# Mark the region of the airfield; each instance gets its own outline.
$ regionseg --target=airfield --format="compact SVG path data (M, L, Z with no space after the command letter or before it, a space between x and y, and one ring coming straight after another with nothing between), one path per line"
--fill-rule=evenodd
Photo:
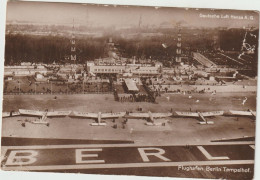
M51 126L38 125L26 123L26 127L21 127L21 120L30 119L35 119L35 117L29 117L20 116L16 117L3 118L2 127L2 137L22 137L70 139L107 140L119 140L134 141L135 144L160 145L171 145L208 143L214 140L247 137L255 136L255 122L253 118L249 117L219 116L206 119L214 121L214 125L202 125L198 124L199 120L197 118L183 117L179 117L175 116L156 120L158 122L165 122L166 126L149 126L145 125L146 120L142 119L128 119L127 125L123 126L123 122L125 118L116 119L114 123L111 119L106 120L107 126L94 127L89 125L95 120L83 118L69 117L48 118ZM137 112L138 108L142 107L142 112L164 112L185 111L212 111L245 110L249 109L256 110L256 93L219 93L215 95L209 94L164 94L156 99L156 103L140 102L120 102L114 101L114 96L111 94L88 94L66 95L4 95L3 106L3 111L17 111L21 108L35 110L68 110L84 112L122 112L120 111ZM243 106L242 102L245 97L248 97L246 102ZM117 128L112 127L117 123Z
M182 117L177 117L174 111L212 111L245 110L249 109L256 110L256 93L249 92L244 93L190 94L164 94L156 99L156 103L140 102L118 102L114 100L113 94L87 94L65 95L4 95L3 104L3 112L17 111L21 108L33 110L67 110L83 112L119 112L123 111L138 112L138 108L142 108L142 112L172 112L174 116L155 120L157 122L165 122L165 126L147 126L145 119L137 119L128 118L127 124L123 123L126 118L119 118L114 121L110 119L106 119L107 126L91 126L93 119L70 117L63 117L47 118L51 126L32 124L27 122L25 127L21 126L22 121L36 118L37 117L19 116L2 118L2 145L1 149L3 170L9 170L82 173L93 174L107 174L153 176L210 178L252 179L254 172L254 141L256 121L251 117L218 116L206 119L214 122L214 124L200 125L198 118ZM11 166L7 164L8 158L12 157L10 153L17 150L21 155L24 150L38 154L33 164L22 166ZM76 151L97 151L97 156L90 155L90 160L104 159L104 163L76 164L78 157ZM165 151L164 157L169 158L170 162L157 157L148 156L150 162L144 162L139 151L140 148L153 148L150 152ZM219 156L220 160L211 160L208 156ZM225 168L244 172L227 172ZM221 159L221 156L226 156L230 159ZM246 96L247 100L244 105L242 103ZM206 149L201 151L200 147Z

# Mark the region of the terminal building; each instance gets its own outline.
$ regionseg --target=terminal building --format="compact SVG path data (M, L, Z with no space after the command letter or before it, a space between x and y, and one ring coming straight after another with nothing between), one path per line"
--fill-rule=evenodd
M93 63L88 63L87 65L87 69L90 74L116 74L131 73L137 75L147 76L151 76L158 75L160 71L160 65L150 66L152 65L136 64L117 65L97 65Z

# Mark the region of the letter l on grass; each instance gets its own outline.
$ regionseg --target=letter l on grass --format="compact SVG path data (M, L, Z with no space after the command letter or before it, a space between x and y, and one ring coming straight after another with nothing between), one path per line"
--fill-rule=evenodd
M197 146L197 147L203 154L207 159L212 160L227 160L230 158L226 156L215 157L211 156L205 149L205 148L201 146Z

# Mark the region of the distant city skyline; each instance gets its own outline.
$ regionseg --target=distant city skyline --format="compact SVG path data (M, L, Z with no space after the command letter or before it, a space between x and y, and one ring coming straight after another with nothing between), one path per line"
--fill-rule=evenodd
M164 26L175 27L179 22L181 26L198 27L204 27L215 28L213 27L241 28L249 26L259 27L259 15L257 11L233 10L205 9L185 8L161 7L160 8L140 6L126 6L100 5L72 3L61 3L39 2L21 2L11 1L7 3L7 14L6 18L7 22L21 22L47 24L72 24L74 19L75 24L84 25L109 27L112 26L118 27L139 26Z

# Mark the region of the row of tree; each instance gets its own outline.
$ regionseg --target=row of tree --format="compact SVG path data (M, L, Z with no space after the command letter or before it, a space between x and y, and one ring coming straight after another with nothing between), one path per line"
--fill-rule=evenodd
M39 36L33 35L11 34L6 34L5 55L5 65L11 65L22 62L33 62L37 63L39 62L48 63L52 63L55 61L56 63L69 62L71 53L71 41L69 38L58 36ZM76 39L76 46L77 62L84 62L89 59L93 59L102 57L106 56L104 51L106 38L96 38L93 40L92 38Z

